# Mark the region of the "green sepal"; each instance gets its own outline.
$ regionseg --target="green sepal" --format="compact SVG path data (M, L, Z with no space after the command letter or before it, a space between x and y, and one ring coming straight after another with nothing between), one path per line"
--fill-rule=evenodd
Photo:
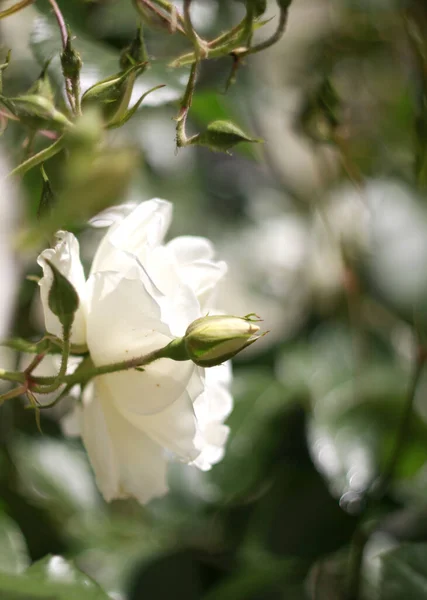
M74 287L69 281L57 268L50 260L45 259L52 271L53 275L53 282L48 297L48 304L50 309L58 318L63 327L65 332L70 331L74 319L74 315L79 306L79 297Z
M108 125L108 129L117 128L123 126L136 112L143 101L150 93L165 86L165 84L161 84L152 88L143 94L138 100L132 108L127 110L122 117L117 120L115 120Z
M190 360L190 358L187 350L185 338L181 337L175 339L162 350L162 358L169 358L175 361L183 361Z
M50 100L40 95L32 94L26 94L18 97L10 98L0 95L0 103L4 105L7 109L23 123L33 129L38 129L45 128L62 130L72 124L65 115L58 111Z

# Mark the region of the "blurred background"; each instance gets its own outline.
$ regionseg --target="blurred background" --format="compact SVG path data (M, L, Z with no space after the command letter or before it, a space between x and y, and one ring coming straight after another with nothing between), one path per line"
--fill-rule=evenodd
M16 400L0 407L0 572L19 573L32 563L56 554L74 561L73 588L57 598L72 599L78 586L81 600L109 597L120 600L184 598L188 600L311 600L427 598L427 376L421 378L415 397L414 412L392 482L373 508L365 496L388 463L401 422L418 342L423 344L427 329L427 8L424 0L293 0L285 35L275 46L245 59L226 95L225 88L232 64L229 57L203 62L187 127L194 134L215 119L229 119L264 143L239 145L230 155L192 146L176 151L174 117L188 77L188 67L171 69L167 64L188 48L182 38L152 27L143 30L152 66L138 80L134 97L160 83L167 86L151 93L128 125L110 133L111 148L133 148L138 156L128 185L120 186L116 201L134 203L157 196L174 202L172 235L205 235L214 241L218 255L230 267L217 306L229 314L259 313L270 333L234 361L234 410L228 420L231 430L225 458L208 473L175 463L169 468L170 494L143 507L130 500L106 504L99 495L81 442L64 438L59 423L62 408L43 412L40 435L32 413ZM16 242L23 230L35 229L43 181L38 168L25 175L20 186L2 181L0 196L0 335L37 339L44 333L37 286L28 276L40 274L34 258L43 245L21 248ZM134 37L139 18L130 0L66 0L59 3L83 60L82 89L117 71L120 52ZM3 95L16 96L29 88L48 59L50 80L59 87L59 33L48 2L39 2L0 22L0 61L11 48L12 60L4 74ZM244 3L230 0L193 0L193 24L202 37L213 38L244 17ZM0 179L25 156L29 132L10 120L0 140ZM87 266L103 231L100 221L76 229ZM268 38L277 25L278 5L271 1L263 18L268 21L255 35L256 39ZM0 367L15 368L24 358L3 348ZM55 158L46 167L54 190L62 165ZM35 587L21 598L44 598ZM34 151L47 145L43 136L36 136ZM351 579L361 572L360 587Z

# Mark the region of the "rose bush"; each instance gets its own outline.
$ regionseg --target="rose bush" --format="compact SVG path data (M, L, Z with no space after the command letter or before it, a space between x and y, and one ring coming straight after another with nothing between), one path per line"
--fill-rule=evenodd
M93 363L98 366L138 357L163 347L177 336L182 336L190 323L209 311L215 287L226 271L226 263L213 261L213 246L204 238L185 236L163 243L172 215L171 203L154 198L137 206L126 218L110 227L97 249L87 280L80 260L78 240L70 232L58 232L58 245L41 253L38 260L43 269L43 276L39 283L47 331L61 338L63 329L47 303L53 277L47 259L71 282L79 295L80 303L72 326L71 341L78 344L87 344ZM132 496L144 503L167 492L167 459L172 457L206 470L222 458L229 428L223 423L233 407L229 389L231 376L230 367L226 364L206 370L196 366L191 361L177 362L163 357L140 370L135 369L98 376L85 388L81 404L77 405L74 414L100 489L106 500Z

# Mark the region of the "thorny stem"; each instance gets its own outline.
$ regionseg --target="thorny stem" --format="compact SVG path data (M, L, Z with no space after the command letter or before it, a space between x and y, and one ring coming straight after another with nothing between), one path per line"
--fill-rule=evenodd
M57 387L64 384L70 387L76 384L83 383L97 376L143 367L163 357L167 356L166 350L167 346L166 347L156 350L146 355L115 363L90 368L59 377L55 378L51 377L33 377L32 380L34 383L40 385L34 390L44 393L44 387L38 387L55 382L58 383Z
M8 371L3 369L0 369L0 379L3 380L22 383L25 383L26 378L25 373L12 371Z
M175 6L163 0L142 0L135 0L135 3L146 7L152 12L169 28L171 32L178 31L185 36L184 23L183 18L177 11ZM170 17L169 19L157 8L155 4L161 7ZM173 25L173 20L176 23Z
M24 8L33 4L35 0L21 0L21 1L10 7L2 11L0 11L0 19L4 18L13 14Z
M179 114L176 119L177 123L176 130L176 142L178 148L189 145L197 136L187 137L186 132L186 122L189 110L190 109L194 92L199 63L198 60L192 64L189 78L185 92L182 100Z
M213 40L211 40L208 44L209 49L217 48L218 46L222 46L231 39L238 35L244 28L246 21L246 16L241 22L228 31L222 34Z
M264 41L254 46L245 49L238 53L241 56L248 56L246 55L257 53L264 50L278 42L281 38L285 32L287 23L288 15L288 9L281 8L280 11L279 22L276 30L271 37Z
M185 30L188 36L192 39L194 47L195 59L191 67L190 74L184 95L181 102L179 115L176 119L177 123L176 130L176 138L177 148L189 145L198 135L188 138L186 132L186 122L189 110L191 106L197 77L198 69L202 55L206 55L206 48L200 44L201 41L193 27L190 14L191 0L184 0L184 14Z
M67 366L71 348L70 337L71 332L70 328L64 328L63 333L62 353L60 369L58 375L52 383L44 388L42 393L50 393L56 391L62 384L62 379L66 376Z

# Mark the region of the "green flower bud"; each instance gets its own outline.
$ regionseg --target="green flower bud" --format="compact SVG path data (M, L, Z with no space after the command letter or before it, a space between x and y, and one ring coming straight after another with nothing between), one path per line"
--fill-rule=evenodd
M80 55L73 47L71 43L71 36L69 31L68 33L66 45L61 55L61 64L64 77L73 80L73 81L78 79L83 64Z
M230 359L261 337L260 329L256 322L260 320L254 315L248 315L242 318L228 315L208 316L197 319L188 327L183 340L188 358L200 367L210 367L218 365Z
M140 71L142 73L148 62L148 56L142 32L142 26L139 26L134 39L129 46L126 47L122 52L120 58L120 68L124 71L137 64L144 64L144 69Z
M237 1L246 5L248 11L252 11L252 15L256 18L260 17L266 10L267 6L267 0L237 0Z

